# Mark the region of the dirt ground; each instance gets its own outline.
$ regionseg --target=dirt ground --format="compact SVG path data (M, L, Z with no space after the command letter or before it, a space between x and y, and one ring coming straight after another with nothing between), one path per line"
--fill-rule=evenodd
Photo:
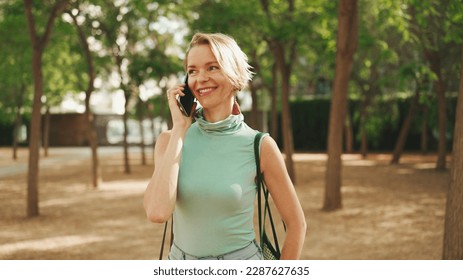
M40 217L26 219L27 159L27 149L21 149L18 161L11 160L12 151L8 148L0 148L0 259L81 259L126 260L157 259L163 225L151 224L146 220L142 204L143 193L153 168L152 164L141 165L140 152L133 148L130 154L132 171L130 175L123 174L122 148L101 148L100 154L103 176L103 181L97 190L90 186L90 165L88 148L51 148L49 157L41 160L39 185ZM438 172L434 170L435 155L405 155L399 165L389 166L390 155L375 154L363 159L357 154L343 156L343 209L332 212L321 212L324 194L324 183L326 154L300 153L294 156L296 169L296 188L309 225L301 259L332 260L401 259L441 259L446 193L450 172ZM148 155L148 163L153 160Z

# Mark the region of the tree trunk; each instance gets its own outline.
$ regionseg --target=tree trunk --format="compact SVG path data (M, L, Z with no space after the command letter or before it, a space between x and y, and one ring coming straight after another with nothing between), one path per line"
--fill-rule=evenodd
M129 150L128 137L128 103L129 101L128 94L126 94L124 89L125 101L123 119L124 132L123 137L124 160L124 170L125 174L130 174L131 172L130 164L129 159L129 153L128 148Z
M341 189L341 170L342 164L341 160L342 148L342 134L346 111L347 103L347 95L349 79L351 71L353 56L357 47L358 39L358 15L357 0L340 0L338 7L338 31L336 61L335 76L330 111L329 132L327 144L328 150L328 155L326 175L325 195L323 207L323 210L330 211L342 208Z
M423 155L426 155L428 151L428 135L427 137L428 131L428 126L427 122L428 114L429 111L427 105L423 105L422 108L422 114L421 133L421 151Z
M93 60L87 39L81 27L78 22L76 14L70 12L69 14L72 18L77 31L82 48L86 59L87 65L87 72L89 76L87 87L85 91L85 108L86 132L87 140L91 149L92 158L91 159L92 164L91 166L92 182L92 186L97 189L101 180L101 172L99 164L98 153L97 151L98 147L97 137L94 123L95 119L94 114L91 112L90 103L91 96L94 90L94 81L96 76L95 71Z
M138 118L140 134L141 139L140 140L141 159L141 163L143 166L147 164L146 160L145 151L145 140L144 142L145 135L143 123L144 117L145 119L143 112L144 103L143 102L140 98L138 101L137 107L138 105Z
M13 160L17 160L18 158L17 154L18 144L18 136L19 132L22 122L22 115L20 111L21 109L22 108L18 106L14 123L13 134L12 138L13 154Z
M252 103L250 118L250 126L258 130L263 131L264 131L264 127L265 125L259 121L259 110L258 106L259 102L257 94L259 88L261 88L261 83L257 84L255 79L253 83L253 81L249 82L249 89L251 93ZM251 54L252 61L251 65L256 73L260 73L260 66L257 62L258 60L257 55L255 49Z
M13 148L13 160L17 160L18 156L17 157L18 139L19 132L22 122L22 110L24 99L25 85L26 84L22 83L19 90L18 94L16 97L16 115L14 125L12 140Z
M368 101L366 96L369 94L364 94L365 98L362 103L360 115L360 137L361 135L360 151L362 158L366 158L367 157L368 149L368 145L366 129L367 113L367 109L369 101Z
M98 145L94 122L94 114L90 110L90 108L86 108L85 114L86 124L86 133L88 142L91 149L92 159L91 158L92 165L91 169L92 179L92 186L97 189L99 185L102 180L101 169L99 165L98 150Z
M129 158L129 153L128 148L129 150L128 137L128 110L129 100L130 96L128 86L124 82L124 77L122 67L123 58L120 55L120 50L116 55L115 53L115 58L118 69L120 80L120 87L124 95L124 102L123 125L124 129L123 138L123 143L124 165L124 174L130 174L131 172Z
M49 153L49 144L50 124L50 107L48 104L46 107L46 112L44 118L44 123L43 134L42 139L43 137L43 143L44 157L48 157Z
M404 148L412 122L412 120L418 107L419 103L420 87L417 83L415 94L412 100L406 117L403 123L398 137L396 143L393 153L393 156L390 163L393 164L398 164Z
M153 113L154 107L152 103L148 101L146 104L147 108L147 114L150 120L151 125L152 137L153 158L154 161L154 150L156 139L155 133L156 133L154 118Z
M360 154L361 154L363 159L365 159L367 158L368 150L368 140L365 125L365 121L362 121L361 124L361 137L360 150Z
M290 71L291 59L287 64L285 57L285 47L278 41L274 40L271 45L276 60L278 69L281 75L282 101L282 124L283 148L285 155L286 168L291 179L295 184L295 179L294 163L292 157L294 153L293 135L292 124L289 101L290 83L290 79L291 69Z
M460 81L459 95L458 100L456 114L453 144L453 157L450 175L450 185L447 196L447 200L445 220L444 238L443 255L443 259L448 259L463 260L463 45L462 50Z
M353 127L351 118L349 112L349 108L347 108L346 115L346 119L344 127L345 143L345 149L346 153L353 153L354 139Z
M446 155L447 151L446 144L446 96L444 83L441 71L439 52L427 49L425 51L425 55L429 62L431 70L434 72L437 77L437 81L434 81L434 86L433 86L438 98L438 128L439 132L438 141L438 156L436 164L436 169L441 171L446 169Z
M258 105L257 90L255 86L251 83L249 83L249 87L251 94L252 100L252 104L250 116L250 126L258 130L262 130L261 126L259 124L259 118Z
M28 185L27 208L27 217L34 217L39 215L38 202L38 184L39 168L38 170L39 158L40 130L41 124L41 99L43 88L43 80L41 68L42 58L42 52L38 50L33 50L33 66L34 88L34 95L31 118L29 151L28 174Z
M271 118L270 133L274 139L278 142L279 138L278 136L279 132L278 127L278 112L277 107L278 85L278 80L277 67L275 62L272 68L272 81L270 90L271 96Z
M374 65L370 67L370 77L367 82L368 89L362 90L364 97L361 105L360 120L361 145L360 151L363 159L367 157L369 149L368 148L368 134L366 129L366 125L369 114L368 110L372 103L375 95L379 91L378 82L379 78L379 74L376 66ZM360 87L363 88L363 85Z
M28 171L27 206L27 217L35 217L39 215L38 199L39 159L39 150L41 119L41 99L43 91L43 76L41 67L42 63L42 57L44 49L50 38L54 22L58 15L64 10L69 1L60 1L55 3L51 10L43 36L38 36L36 29L34 17L32 11L32 0L24 0L25 13L27 18L29 34L31 39L32 51L32 66L34 85L34 93L32 109L30 133Z

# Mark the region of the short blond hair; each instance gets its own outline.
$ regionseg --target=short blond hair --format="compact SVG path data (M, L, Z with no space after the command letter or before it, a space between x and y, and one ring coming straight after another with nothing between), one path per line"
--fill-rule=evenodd
M248 63L248 59L245 53L241 49L233 38L227 35L219 33L196 33L192 38L188 48L184 62L185 71L188 64L188 54L193 47L200 45L209 45L218 63L236 90L241 90L245 88L252 79L254 73L251 71L252 67Z

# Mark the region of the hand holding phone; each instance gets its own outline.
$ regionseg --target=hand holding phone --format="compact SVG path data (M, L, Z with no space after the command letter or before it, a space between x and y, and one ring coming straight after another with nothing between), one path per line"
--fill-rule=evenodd
M178 105L183 114L188 117L191 115L191 112L196 99L195 98L191 90L188 85L188 75L187 75L184 82L185 84L184 91L183 89L184 96L179 96L177 100Z

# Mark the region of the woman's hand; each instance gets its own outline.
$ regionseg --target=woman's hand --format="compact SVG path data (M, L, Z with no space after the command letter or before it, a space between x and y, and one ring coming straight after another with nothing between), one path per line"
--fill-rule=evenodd
M180 96L184 96L183 89L184 91L185 84L179 84L167 90L167 97L173 123L173 128L181 128L185 129L189 128L192 122L192 118L195 112L197 103L195 101L189 117L185 116L180 109L178 103L177 98Z

